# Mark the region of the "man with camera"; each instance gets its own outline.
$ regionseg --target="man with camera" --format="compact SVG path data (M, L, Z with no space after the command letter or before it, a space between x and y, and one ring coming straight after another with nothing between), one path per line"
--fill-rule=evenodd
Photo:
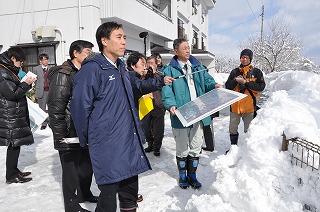
M146 139L148 146L145 150L147 153L153 151L154 155L158 157L160 156L160 149L162 145L162 141L164 136L164 119L165 111L164 106L162 100L162 94L161 90L160 90L150 93L153 103L154 109L145 116L142 120ZM144 79L154 78L163 76L161 72L157 70L157 58L153 55L147 58L147 63L148 71Z
M144 95L150 93L154 91L161 90L164 85L168 85L173 81L176 80L169 76L163 77L164 76L151 77L153 78L147 77L145 76L149 76L152 71L151 69L147 69L146 66L146 59L144 55L138 52L134 52L132 53L131 53L127 60L127 71L129 72L131 84L132 86L135 104L135 106L138 110L138 100Z

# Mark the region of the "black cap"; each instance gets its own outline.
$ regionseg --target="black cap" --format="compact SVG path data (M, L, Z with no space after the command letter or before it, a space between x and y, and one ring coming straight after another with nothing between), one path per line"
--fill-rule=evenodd
M240 55L240 58L244 55L248 56L250 59L250 63L252 60L253 56L253 52L249 49L246 49L242 50L242 51Z

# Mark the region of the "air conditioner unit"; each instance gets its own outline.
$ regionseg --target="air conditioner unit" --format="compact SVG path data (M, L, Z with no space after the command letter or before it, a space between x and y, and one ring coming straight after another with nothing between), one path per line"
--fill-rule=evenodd
M56 33L54 28L56 27L53 26L43 26L42 29L42 37L45 38L49 38L54 39L56 37Z
M36 28L35 32L35 36L38 37L42 37L42 27L37 27L39 28Z
M55 39L56 35L55 28L54 26L43 26L36 28L35 32L35 36L38 38L44 38Z

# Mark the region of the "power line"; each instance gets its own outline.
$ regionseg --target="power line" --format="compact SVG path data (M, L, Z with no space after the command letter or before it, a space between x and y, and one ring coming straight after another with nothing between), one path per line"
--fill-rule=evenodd
M247 1L247 2L252 13L252 14L257 22L258 26L259 24L259 23L254 13L250 4L248 0ZM259 16L260 16L260 15L259 14Z
M243 24L253 20L256 18L253 18L246 21L242 22L241 22L237 24L227 28L214 32L212 33L214 34L222 32L236 27Z
M236 27L243 24L253 20L255 19L258 25L260 25L258 20L256 16L253 11L249 1L247 0L247 2L253 16L253 18L243 22L237 24L227 28L214 32L212 33L214 34L222 32ZM260 16L263 14L258 15Z

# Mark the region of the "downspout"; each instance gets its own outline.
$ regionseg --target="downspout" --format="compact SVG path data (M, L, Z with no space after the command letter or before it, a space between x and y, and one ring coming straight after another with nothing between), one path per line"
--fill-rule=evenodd
M83 31L81 31L85 28L82 26L82 13L81 4L81 0L78 0L78 12L79 28L79 39L82 39L83 35Z
M54 28L54 30L60 34L61 49L62 59L61 63L63 63L65 60L65 42L64 37L62 31L58 28Z

